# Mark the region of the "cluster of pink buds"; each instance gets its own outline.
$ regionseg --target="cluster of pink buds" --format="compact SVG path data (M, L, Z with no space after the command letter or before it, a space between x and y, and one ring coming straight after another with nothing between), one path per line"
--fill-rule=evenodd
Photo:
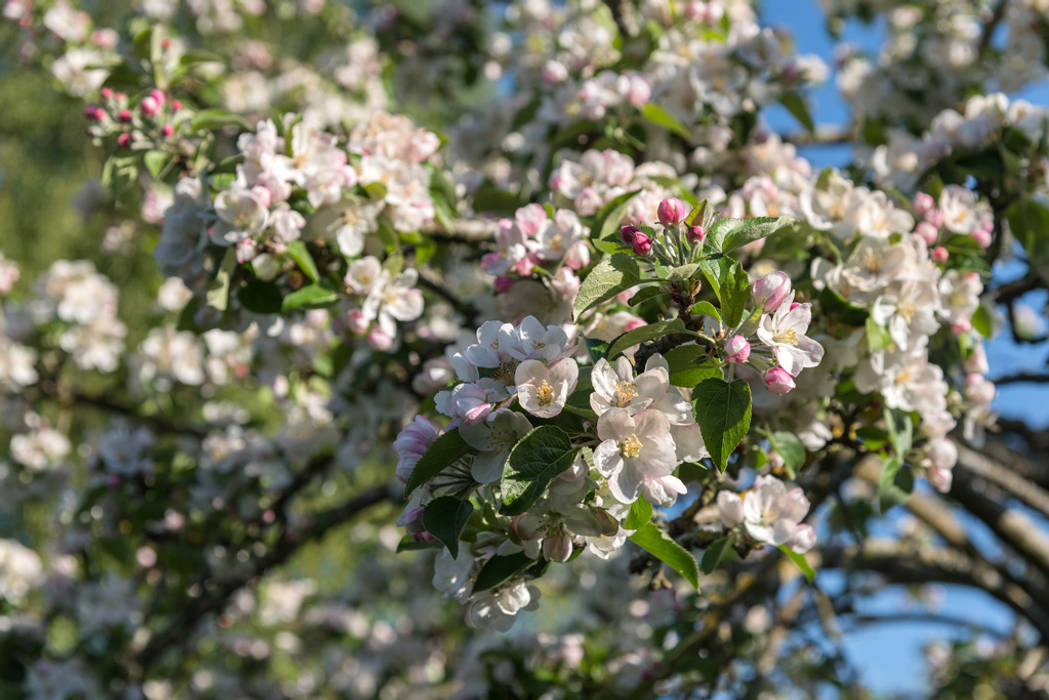
M95 123L90 130L93 136L103 137L116 134L118 145L124 149L132 145L134 130L149 131L159 127L159 137L170 138L175 132L173 116L183 107L178 99L171 99L160 89L153 89L133 107L126 93L105 87L100 90L101 104L89 104L84 109L85 118Z

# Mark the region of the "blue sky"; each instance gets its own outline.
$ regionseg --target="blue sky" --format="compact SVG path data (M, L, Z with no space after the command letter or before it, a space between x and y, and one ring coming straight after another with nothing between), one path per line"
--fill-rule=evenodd
M951 626L908 623L878 625L845 634L843 647L860 672L862 682L874 692L920 695L928 692L922 647L930 641L960 634ZM834 44L826 30L823 15L816 0L767 0L762 5L763 23L787 29L795 39L798 53L819 54L831 67ZM1012 615L1005 607L985 594L958 587L944 586L939 611L973 620L997 630L1008 631ZM1039 426L1049 425L1049 394L1043 385L1011 385L1001 388L993 407L1002 415L1024 418ZM1048 346L1018 346L1004 333L987 343L993 379L997 367L1008 367L1008 374L1023 369L1037 370L1045 367L1049 351ZM827 84L813 92L811 110L817 125L848 124L849 108L836 92L833 75ZM869 50L876 50L885 34L883 25L868 26L853 21L845 28L843 39ZM916 608L903 592L890 591L863 601L863 609L868 612L890 612ZM851 160L848 146L802 148L801 153L818 167L843 164ZM783 133L798 130L798 123L783 108L766 109L766 118L771 127ZM1029 88L1016 95L1037 104L1049 105L1049 85L1043 83ZM840 573L828 572L818 577L817 583L831 596L841 585ZM995 282L1013 278L1023 272L1023 265L1008 264L995 267ZM1038 309L1044 308L1045 295L1024 299ZM898 516L894 514L881 524L882 531L890 529ZM979 538L981 526L972 523L974 537Z

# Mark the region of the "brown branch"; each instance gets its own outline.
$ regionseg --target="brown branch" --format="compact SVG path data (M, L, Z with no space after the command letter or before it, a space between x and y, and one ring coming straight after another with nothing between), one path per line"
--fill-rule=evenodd
M232 596L243 587L252 583L273 568L283 563L303 545L322 538L333 528L349 520L358 514L377 504L397 498L399 486L394 484L383 484L364 491L338 506L307 517L300 530L285 529L269 551L257 560L246 574L225 582L212 592L203 594L183 608L165 628L153 636L135 659L137 670L141 675L166 651L186 640L192 633L201 619L207 615L220 612Z
M992 483L1034 510L1049 518L1049 492L1011 469L1006 465L980 452L974 451L963 445L957 445L960 464L975 474Z
M820 567L824 569L864 570L881 574L894 583L908 584L937 582L957 584L985 591L1005 604L1035 627L1043 640L1049 640L1049 615L1042 608L1043 600L1036 601L1020 587L1004 578L996 568L975 560L959 551L948 549L930 549L918 550L897 542L871 538L860 547L832 547L819 550Z
M1049 374L1043 374L1031 372L1021 372L1014 374L990 379L995 385L1004 385L1022 383L1049 383Z
M498 226L496 221L488 219L456 219L451 221L451 226L447 229L439 224L424 227L422 231L428 236L450 242L473 243L494 243L496 233Z

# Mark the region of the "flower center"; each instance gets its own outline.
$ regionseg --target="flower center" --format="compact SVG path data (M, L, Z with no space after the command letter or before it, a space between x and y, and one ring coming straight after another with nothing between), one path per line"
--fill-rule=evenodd
M906 384L910 382L911 377L911 373L909 369L904 369L895 374L894 380L896 384Z
M538 400L541 405L548 405L553 401L554 395L554 391L552 387L544 377L536 391Z
M914 303L915 302L908 301L900 303L897 307L897 311L899 315L903 317L909 322L911 321L916 311L916 307Z
M627 458L636 458L640 453L643 444L637 436L636 434L632 434L620 442L619 446L622 455Z
M624 380L617 383L615 391L616 395L617 407L625 407L634 398L638 396L638 394L634 387L633 382Z
M784 344L797 345L798 343L798 339L797 332L793 329L788 329L779 332L774 335L775 342Z

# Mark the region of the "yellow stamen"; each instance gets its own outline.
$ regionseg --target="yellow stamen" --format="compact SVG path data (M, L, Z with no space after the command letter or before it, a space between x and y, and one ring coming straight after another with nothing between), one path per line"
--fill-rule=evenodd
M629 381L619 381L616 386L616 400L618 408L627 406L632 399L638 396L638 394L634 387L633 382Z
M792 329L790 329L774 334L774 340L778 343L797 345L798 343L798 337L796 331Z
M546 379L543 379L536 391L538 400L541 405L549 405L553 400L554 396L554 392L553 388Z
M627 458L636 458L640 453L643 444L635 433L629 436L620 443L620 450L622 455Z

